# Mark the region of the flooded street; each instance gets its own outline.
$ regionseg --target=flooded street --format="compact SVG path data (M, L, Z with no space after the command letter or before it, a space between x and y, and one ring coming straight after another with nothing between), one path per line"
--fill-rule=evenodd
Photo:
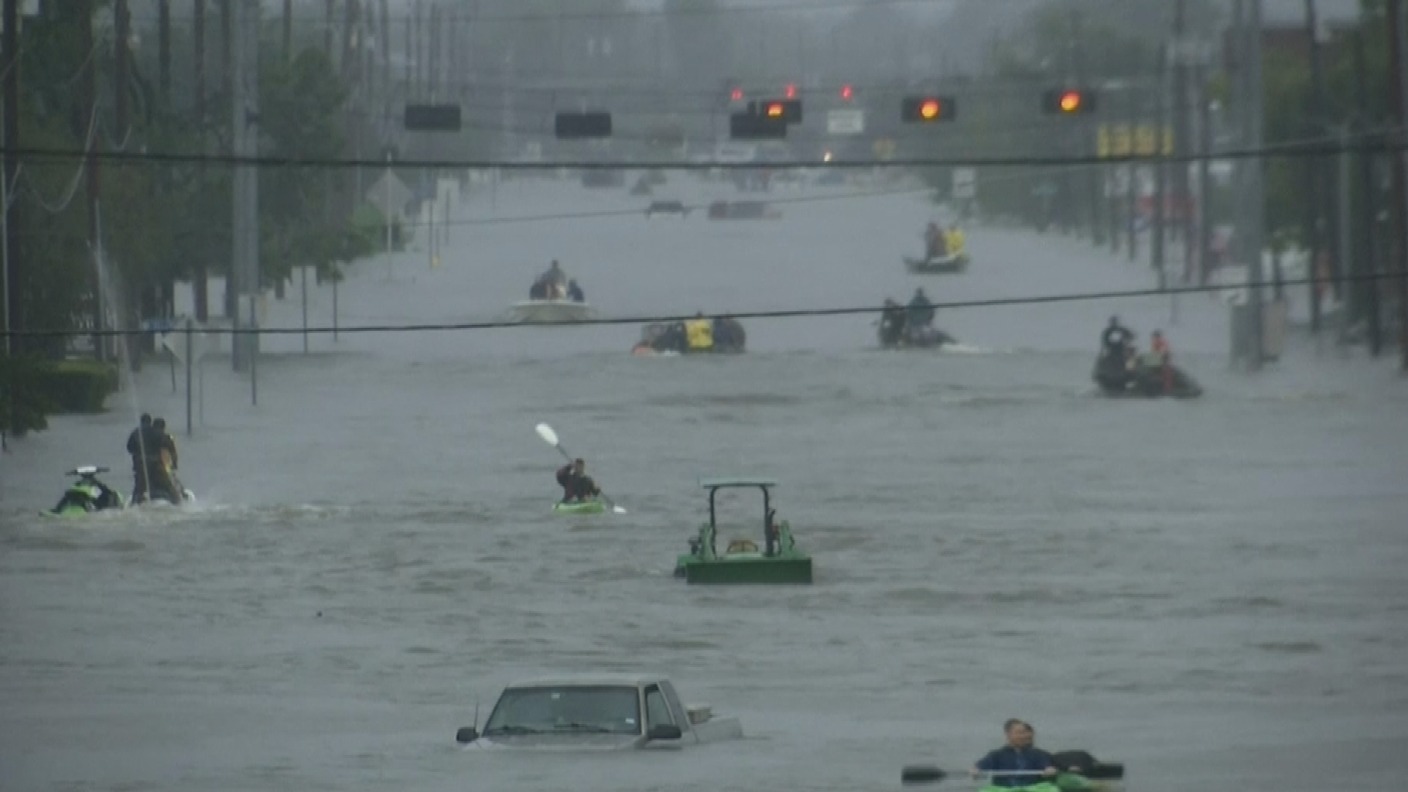
M214 356L204 369L204 422L187 438L183 397L163 365L149 364L103 415L55 417L49 430L13 442L0 475L0 790L488 790L852 792L898 788L901 765L928 762L960 770L1000 743L1004 718L1028 718L1045 749L1083 748L1128 767L1130 791L1386 789L1408 773L1408 575L1408 389L1389 363L1298 341L1280 363L1254 375L1229 368L1226 306L1210 295L997 307L940 309L936 323L963 342L955 353L880 351L871 314L744 320L750 352L741 356L632 358L640 324L313 336L307 358L298 335L265 337L255 407L248 379ZM979 226L967 230L974 265L966 276L915 277L902 269L934 207L905 184L774 193L777 221L645 220L642 198L531 178L472 189L434 269L424 249L356 263L339 292L339 325L495 321L556 257L604 318L874 306L922 287L937 302L1151 288L1154 272L1076 239ZM683 751L591 756L462 753L453 731L486 716L502 683L540 672L637 671L667 673L686 699L741 718L747 740ZM697 479L717 474L777 477L776 505L817 565L813 587L687 587L669 572L708 509ZM122 444L141 411L164 415L178 434L184 480L201 499L191 511L135 511L64 522L44 518L74 464L109 465L109 483L131 488ZM1100 399L1089 378L1100 329L1115 312L1140 335L1161 327L1206 396L1187 402ZM567 517L551 513L559 455L532 432L544 420L628 514ZM699 205L733 190L674 172L656 195ZM756 494L720 496L737 536L761 534ZM266 326L299 325L297 280L286 301L270 304ZM331 325L331 288L310 292L311 323Z

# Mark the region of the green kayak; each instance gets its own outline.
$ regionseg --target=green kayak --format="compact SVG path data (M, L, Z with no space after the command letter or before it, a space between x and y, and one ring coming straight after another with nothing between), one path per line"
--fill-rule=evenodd
M598 514L606 511L606 506L604 502L598 499L594 499L576 502L556 502L553 506L554 513L577 514Z

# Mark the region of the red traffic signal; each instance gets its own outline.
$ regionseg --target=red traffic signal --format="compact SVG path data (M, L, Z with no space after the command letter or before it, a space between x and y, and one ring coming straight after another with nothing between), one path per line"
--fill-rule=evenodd
M850 101L853 97L853 87L849 84L844 84L840 90L840 98L844 101Z
M1074 89L1054 89L1046 92L1043 97L1043 111L1048 114L1070 115L1091 113L1096 109L1095 93L1086 90Z
M744 97L744 93L742 89L738 87L735 87L731 90L730 99L735 102L742 101Z
M901 121L908 123L930 123L948 121L952 121L956 114L956 106L954 101L951 97L943 96L912 96L903 98L901 112Z
M797 85L790 83L785 86L785 98L790 99L795 99L797 95Z

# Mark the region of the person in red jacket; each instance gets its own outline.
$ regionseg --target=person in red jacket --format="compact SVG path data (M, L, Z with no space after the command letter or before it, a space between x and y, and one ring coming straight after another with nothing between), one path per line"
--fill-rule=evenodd
M1160 372L1163 389L1166 394L1172 392L1173 380L1171 362L1171 351L1167 341L1160 330L1156 330L1151 334L1150 351L1159 358L1161 367Z

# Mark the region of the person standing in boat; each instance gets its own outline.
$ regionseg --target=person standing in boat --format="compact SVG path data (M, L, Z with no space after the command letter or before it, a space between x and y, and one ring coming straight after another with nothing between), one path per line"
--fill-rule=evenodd
M1006 743L1003 747L990 751L971 768L970 775L975 778L984 772L991 773L990 785L1005 788L1049 785L1041 783L1054 777L1058 772L1051 754L1034 746L1034 731L1028 722L1014 718L1006 721L1003 726ZM1023 775L1002 775L1000 771L1025 771Z
M558 261L553 259L550 267L542 276L546 284L549 299L562 299L566 293L567 281L567 276L560 266Z
M904 340L906 317L905 308L889 297L884 300L880 322L880 332L883 344L890 346L897 346Z
M935 309L920 286L915 292L907 307L907 315L909 329L916 330L927 328L932 324L935 314Z
M944 234L936 222L930 222L926 228L925 234L926 250L926 260L930 259L941 258L947 255L947 248Z
M1121 361L1127 357L1127 350L1135 335L1120 323L1118 316L1111 316L1107 325L1101 336L1101 343L1106 355Z
M1156 330L1151 334L1150 349L1150 363L1158 367L1163 391L1166 394L1172 391L1172 382L1171 351L1167 341L1160 330Z
M167 424L163 418L157 417L153 422L153 428L159 439L159 462L167 482L172 501L178 503L183 500L184 488L175 472L179 463L177 448L174 438L166 429Z
M567 291L567 295L568 299L574 302L585 303L585 296L583 291L575 279L568 280Z
M556 472L556 479L564 491L562 502L568 503L585 501L598 496L600 492L591 478L585 474L585 461L581 458L577 458L571 463L560 468Z

